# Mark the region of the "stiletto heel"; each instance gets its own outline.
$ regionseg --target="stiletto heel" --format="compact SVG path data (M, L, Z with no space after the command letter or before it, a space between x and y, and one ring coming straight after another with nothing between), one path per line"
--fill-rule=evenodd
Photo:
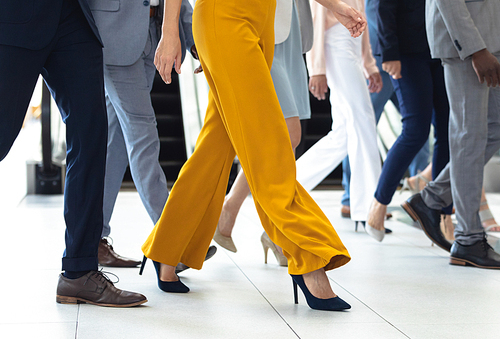
M288 262L286 257L276 248L276 246L271 240L265 232L264 231L261 237L261 242L264 249L265 257L265 262L267 265L267 257L268 249L271 249L279 265L282 266L286 267L288 266Z
M264 254L265 264L267 264L267 259L268 251L269 247L266 244L262 243L262 245L264 250Z
M147 258L144 254L140 269L139 274L140 275L142 275L145 265L145 264L147 260Z
M291 275L293 283L294 289L294 293L295 303L298 304L298 300L297 285L299 286L303 293L310 308L318 310L340 311L352 308L350 305L339 297L338 296L333 298L325 299L321 299L316 297L311 294L304 282L302 275Z
M157 275L158 286L161 290L165 292L176 293L186 293L190 291L190 289L179 280L170 282L168 281L162 281L160 278L160 271L161 265L159 262L153 261L153 262ZM142 275L142 274L147 258L148 257L144 256L139 274Z
M298 295L297 284L293 278L292 276L293 287L294 295L294 300L295 304L298 304Z

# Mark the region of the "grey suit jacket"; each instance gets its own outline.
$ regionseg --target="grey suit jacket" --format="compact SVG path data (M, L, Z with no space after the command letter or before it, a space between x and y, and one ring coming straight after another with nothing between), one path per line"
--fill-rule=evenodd
M126 66L135 63L141 56L143 52L148 38L150 21L149 18L150 8L149 1L145 0L88 0L89 4L104 45L103 53L104 57L104 63L111 65ZM179 22L179 30L184 60L186 48L190 49L193 44L191 25L192 8L187 0L183 0ZM163 0L160 0L159 13L163 16ZM161 16L157 22L161 26Z
M432 57L437 58L460 58L463 60L479 50L486 48L493 53L500 52L500 0L427 0L426 5L426 26L428 39L431 51Z

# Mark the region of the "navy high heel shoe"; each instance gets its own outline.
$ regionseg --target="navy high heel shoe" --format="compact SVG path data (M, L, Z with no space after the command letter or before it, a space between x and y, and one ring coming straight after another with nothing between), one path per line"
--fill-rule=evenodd
M160 269L161 265L159 262L153 261L154 266L157 274L158 286L161 290L165 292L176 293L186 293L191 290L179 280L177 281L168 282L160 280ZM140 268L139 275L142 275L147 259L144 255L142 263Z
M333 298L325 299L321 299L316 297L311 294L304 282L302 275L291 275L293 282L295 304L298 304L298 296L297 285L300 287L303 293L310 308L318 310L336 311L340 311L352 308L350 305L339 297L338 296Z

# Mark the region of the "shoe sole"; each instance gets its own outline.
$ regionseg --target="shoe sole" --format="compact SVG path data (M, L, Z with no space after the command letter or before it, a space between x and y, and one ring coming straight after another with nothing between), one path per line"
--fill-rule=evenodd
M148 301L147 299L140 301L128 304L112 304L98 303L88 300L76 297L72 297L56 295L56 302L62 304L79 304L86 303L98 306L109 307L122 308L138 306L147 302Z
M351 217L350 213L341 212L341 217L344 218L349 218Z
M500 267L492 266L485 266L479 265L468 260L459 258L450 257L450 265L467 266L471 266L479 268L490 269L500 269Z
M423 226L423 225L420 219L416 213L409 204L406 201L401 204L402 207L412 219L413 221L418 222L421 228L426 235L435 245L448 252L450 252L450 250L439 244L435 242Z

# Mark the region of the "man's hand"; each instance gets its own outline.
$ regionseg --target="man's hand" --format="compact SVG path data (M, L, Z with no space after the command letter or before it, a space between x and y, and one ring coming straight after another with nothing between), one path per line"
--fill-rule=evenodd
M310 77L309 84L309 89L310 91L313 95L315 97L319 100L325 100L326 98L326 94L328 89L326 75L315 75Z
M382 78L379 72L378 72L371 74L368 79L369 82L368 87L370 93L378 93L382 90L383 86L383 83Z
M178 33L164 34L160 40L155 55L154 63L159 73L166 84L171 84L171 77L172 67L176 66L175 67L176 72L179 74L182 72L180 70L182 54L180 39Z
M401 63L398 59L393 61L387 61L382 63L382 67L384 71L385 71L394 79L398 79L402 78L401 73Z
M475 52L472 56L472 65L478 77L478 81L482 84L485 80L488 87L495 87L500 84L500 64L496 57L486 49Z
M199 60L199 56L195 45L193 45L190 50L192 55L194 59ZM203 68L202 68L201 64L194 70L194 74L198 74L203 72Z
M348 29L352 37L359 37L367 27L367 23L366 20L360 12L350 6L339 0L316 0L316 1L332 11L338 21Z

